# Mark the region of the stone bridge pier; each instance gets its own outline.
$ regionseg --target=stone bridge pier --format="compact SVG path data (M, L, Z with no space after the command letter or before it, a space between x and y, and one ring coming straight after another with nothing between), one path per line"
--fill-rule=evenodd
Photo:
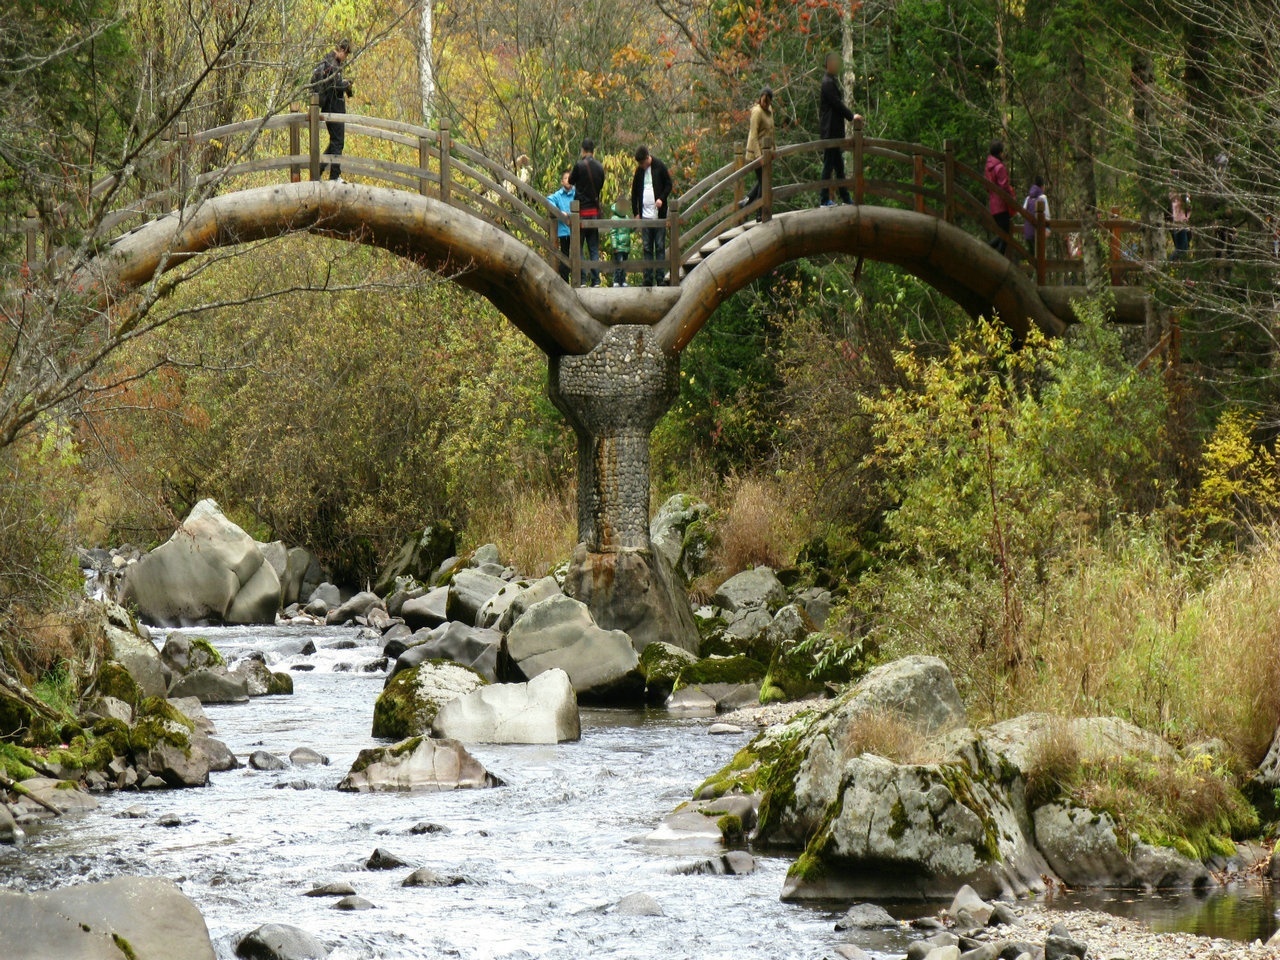
M565 583L565 592L586 604L601 627L627 631L638 650L657 639L697 652L698 634L683 587L649 541L650 432L679 393L679 357L665 354L648 325L619 325L611 327L589 354L553 356L549 366L549 396L574 428L578 444L578 520L579 538Z

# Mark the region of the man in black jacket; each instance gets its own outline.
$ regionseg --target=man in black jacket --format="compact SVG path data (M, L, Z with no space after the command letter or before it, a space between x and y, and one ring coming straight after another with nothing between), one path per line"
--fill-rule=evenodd
M346 114L346 97L351 94L352 83L343 79L342 67L351 50L351 40L341 39L314 70L312 78L312 88L319 96L320 111L329 114ZM329 119L326 123L329 142L324 154L337 158L341 156L345 145L345 123ZM329 167L331 180L344 184L340 164L334 161Z
M827 55L825 63L825 73L821 83L819 116L820 124L820 137L825 140L845 139L845 122L853 120L855 116L845 103L842 90L837 75L841 66L840 56L833 52ZM846 177L842 148L830 147L824 150L824 159L821 179L825 181L834 175L836 179L842 180ZM821 197L822 206L834 206L830 191L824 188ZM840 189L841 200L846 204L853 203L848 191L843 185Z
M579 216L582 221L599 219L601 212L601 199L606 178L606 171L594 155L594 141L586 137L581 144L581 157L570 173L569 182L575 189L575 198L579 206ZM584 226L581 230L583 246L587 251L589 261L599 261L599 229L588 229ZM594 287L599 284L599 269L594 265L590 271L590 286ZM587 284L587 273L584 269L580 283Z
M673 184L667 167L662 161L652 156L647 146L642 145L634 152L637 168L633 177L631 192L632 213L634 217L652 220L665 220L667 216L667 207ZM647 261L662 260L666 254L666 225L642 228L643 259ZM664 272L651 268L644 270L644 286L652 286L661 281Z

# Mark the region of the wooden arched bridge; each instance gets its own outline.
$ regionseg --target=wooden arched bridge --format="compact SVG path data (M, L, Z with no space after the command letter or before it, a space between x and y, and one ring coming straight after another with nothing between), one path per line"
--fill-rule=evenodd
M649 543L649 432L679 393L679 354L725 299L790 259L835 254L893 263L927 282L974 314L996 313L1019 335L1035 325L1050 334L1063 331L1084 269L1078 259L1048 257L1044 238L1080 230L1079 221L1037 219L1037 259L1028 263L1018 224L1007 238L1012 260L986 242L997 228L987 211L988 186L979 171L961 162L950 145L942 149L866 137L859 122L848 139L787 145L746 164L739 157L671 199L663 221L607 220L590 226L664 229L667 254L661 262L629 261L627 272L657 271L667 277L663 286L582 288L581 271L595 267L607 276L613 264L583 262L578 241L586 225L576 213L563 214L522 178L452 137L447 122L436 129L362 115L328 116L311 108L192 133L182 124L152 162L93 185L89 201L99 210L94 257L79 269L78 286L106 297L145 285L165 271L207 250L303 231L377 245L412 259L484 295L549 355L549 394L578 434L579 545L567 577L565 591L589 604L600 625L628 631L638 647L659 638L696 649L698 635L687 602ZM1112 236L1112 274L1120 318L1141 320L1144 293L1122 283L1140 264L1122 258L1123 236L1141 225L1114 219L1103 224ZM56 211L25 222L27 272L58 260L58 232L40 233L68 211ZM345 121L350 153L341 158L342 169L360 183L323 182L322 122ZM814 180L822 150L838 146L852 155L850 177L839 184ZM848 188L853 204L816 208L822 188ZM759 200L740 206L758 173L763 187ZM571 234L570 254L562 256L556 235L563 225Z
M303 230L382 246L439 269L484 295L550 355L584 353L598 343L606 327L623 322L650 325L667 352L678 353L726 298L787 260L834 253L895 264L922 279L975 315L994 311L1019 334L1033 324L1050 334L1062 332L1084 274L1081 258L1048 256L1047 235L1063 238L1081 229L1080 221L1036 218L1036 256L1027 256L1020 223L1006 236L1010 257L995 252L985 240L1000 231L987 211L988 186L980 171L958 160L950 143L943 150L865 136L859 118L848 140L790 144L745 164L740 156L670 200L667 219L583 221L576 213L563 214L522 178L452 137L448 120L435 129L363 115L322 113L314 101L309 109L192 132L182 123L143 176L105 178L92 187L91 201L112 203L97 229L107 251L93 265L99 280L116 289L133 287L203 250ZM664 229L667 255L660 261L630 260L627 273L655 270L666 279L660 290L583 289L582 279L591 268L610 276L614 264L582 258L580 235L595 226ZM1124 235L1140 231L1143 225L1114 217L1101 225L1111 234L1111 277L1116 286L1117 320L1142 322L1145 294L1125 281L1143 265L1123 256ZM320 179L330 158L319 152L324 121L345 120L350 149L340 163L360 184L333 184ZM814 180L821 151L839 145L851 155L850 177L837 183ZM59 217L32 217L23 225L30 268L57 242L38 235ZM833 208L815 208L818 191L846 187L855 202ZM760 198L743 208L742 200L758 173L762 186ZM556 235L563 224L571 233L570 254L562 255Z

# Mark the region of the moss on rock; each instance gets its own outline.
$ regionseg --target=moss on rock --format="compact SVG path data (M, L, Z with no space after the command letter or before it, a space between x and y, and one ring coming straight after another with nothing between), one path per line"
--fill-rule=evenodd
M283 672L272 672L268 682L267 695L291 695L295 692L292 678L290 674Z
M0 772L14 781L20 781L38 776L35 765L39 762L34 752L28 748L7 742L0 742Z
M115 661L108 661L100 668L96 685L97 694L116 698L136 708L143 699L141 691L132 676L123 665Z
M676 690L695 685L716 683L737 684L758 683L764 678L766 668L760 662L745 656L713 657L688 664L682 668L675 684Z
M640 655L639 669L645 680L646 698L651 702L663 702L673 690L682 670L697 660L696 656L676 647L662 642L654 642L647 645Z
M488 683L481 675L467 667L447 660L431 660L393 675L377 699L374 708L372 736L398 740L428 734L439 710L446 702Z
M193 637L189 639L190 663L192 669L204 666L225 666L226 662L223 656L213 645L210 641L202 637Z

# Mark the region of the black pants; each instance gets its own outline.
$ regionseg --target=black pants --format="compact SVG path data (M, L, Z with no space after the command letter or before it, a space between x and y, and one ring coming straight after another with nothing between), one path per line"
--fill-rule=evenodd
M990 243L992 247L1002 254L1007 254L1007 238L1011 225L1011 213L1007 211L992 215L998 229L996 235Z
M666 255L666 239L667 233L665 225L657 227L642 227L642 239L643 259L647 261L662 261ZM645 286L652 287L663 282L665 270L649 268L644 270L643 274Z
M568 283L570 277L570 269L568 263L571 247L571 235L562 235L558 237L560 253L564 256L565 260L560 263L559 270L561 278Z
M823 150L823 166L821 178L823 181L833 178L843 181L846 176L843 152L838 146ZM839 189L841 201L849 205L852 201L848 189L842 185ZM821 196L822 203L826 204L831 201L831 191L827 188L823 188Z
M583 249L587 259L594 261L599 260L599 229L588 229L584 224L590 220L597 220L599 216L598 212L593 215L581 214L581 220L584 225L580 231ZM588 284L588 275L590 287L599 286L600 274L598 267L594 267L588 271L585 268L582 272L581 282L584 286Z
M345 143L345 123L332 121L326 121L329 142L324 153L335 158L342 156ZM329 168L331 180L337 180L341 175L341 168L339 163L335 162L331 164L326 164Z
M754 185L744 200L744 206L754 202L760 198L762 193L762 170L758 168L755 172L756 181Z
M1172 236L1174 247L1174 252L1171 259L1176 260L1184 259L1188 256L1190 249L1190 229L1185 227L1173 229Z

